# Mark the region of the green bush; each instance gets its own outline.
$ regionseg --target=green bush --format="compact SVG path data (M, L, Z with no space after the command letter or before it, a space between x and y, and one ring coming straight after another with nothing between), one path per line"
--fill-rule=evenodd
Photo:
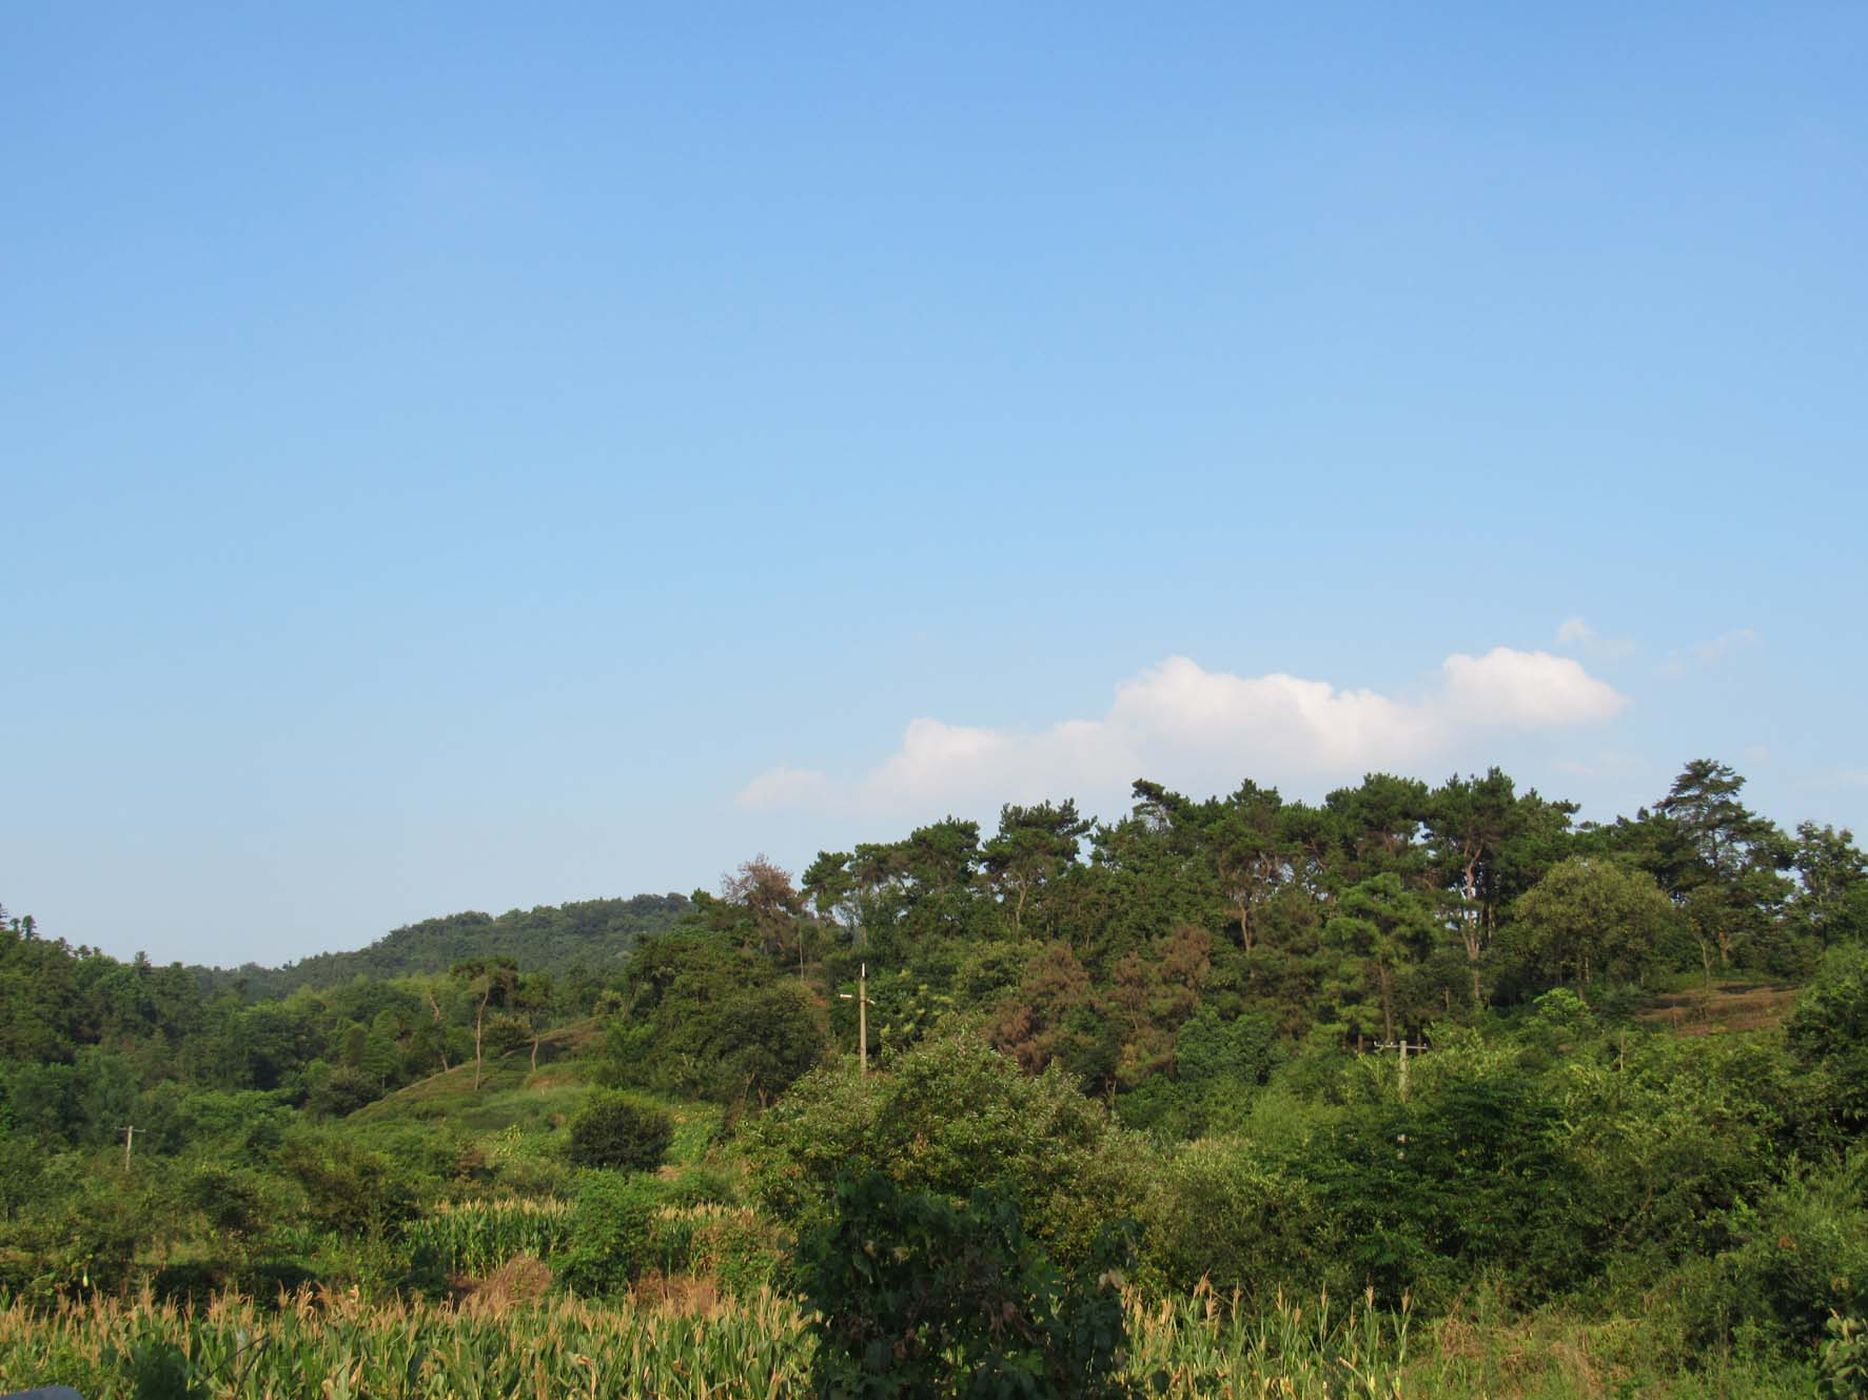
M388 1156L365 1149L346 1139L306 1137L290 1140L281 1155L281 1163L305 1190L310 1218L335 1232L377 1235L414 1217L418 1209L417 1193L408 1177Z
M1801 997L1785 1028L1788 1047L1802 1064L1821 1073L1827 1082L1827 1098L1838 1120L1855 1127L1868 1120L1868 946L1847 945L1830 950L1817 976Z
M1804 1171L1761 1195L1755 1203L1743 1203L1726 1213L1724 1224L1734 1240L1733 1247L1687 1271L1689 1325L1703 1343L1736 1334L1772 1347L1811 1348L1823 1335L1831 1314L1858 1317L1868 1314L1868 1157L1856 1152L1841 1165Z
M757 1195L783 1222L801 1229L824 1223L833 1206L838 1178L849 1170L877 1170L905 1189L935 1192L958 1202L980 1186L1001 1190L1017 1201L1025 1227L1063 1260L1080 1260L1105 1223L1134 1216L1144 1193L1146 1173L1141 1140L1111 1124L1104 1106L1084 1097L1058 1069L1027 1077L1013 1061L974 1037L954 1036L921 1044L899 1057L888 1072L859 1079L853 1067L830 1066L813 1072L749 1129L748 1150Z
M620 1292L651 1261L656 1209L664 1202L659 1183L648 1177L624 1177L606 1173L588 1177L578 1195L569 1249L561 1255L557 1273L561 1282L572 1291L591 1297Z
M1023 1231L1016 1203L1006 1194L980 1189L960 1206L930 1192L904 1192L881 1173L870 1172L838 1182L834 1218L801 1241L799 1274L816 1315L815 1390L826 1397L926 1395L1093 1397L1129 1393L1120 1376L1126 1345L1126 1319L1119 1292L1129 1252L1121 1235L1105 1235L1087 1268L1067 1278Z
M1282 1173L1249 1143L1238 1139L1208 1139L1189 1144L1166 1163L1145 1210L1144 1252L1153 1270L1173 1290L1192 1290L1204 1278L1222 1294L1240 1290L1253 1305L1267 1307L1281 1290L1290 1297L1313 1292L1316 1282L1311 1242L1320 1226L1312 1193L1305 1181Z
M661 1165L675 1133L674 1117L655 1102L627 1093L598 1090L569 1121L569 1157L575 1164L586 1167L649 1171Z

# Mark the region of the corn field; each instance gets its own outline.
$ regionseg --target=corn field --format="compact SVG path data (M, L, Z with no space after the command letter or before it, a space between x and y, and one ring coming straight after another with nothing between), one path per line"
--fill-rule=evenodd
M406 1227L406 1237L413 1247L432 1251L449 1273L469 1275L487 1274L521 1254L547 1258L571 1239L575 1208L567 1201L522 1198L442 1203Z
M150 1392L228 1400L352 1400L437 1400L441 1397L769 1397L807 1394L812 1341L805 1317L791 1299L769 1291L696 1310L584 1302L560 1296L536 1305L489 1308L411 1301L374 1305L343 1295L300 1293L271 1308L227 1297L197 1311L149 1301L94 1300L39 1313L18 1304L0 1307L0 1390L63 1382L93 1400ZM1280 1307L1262 1319L1238 1318L1209 1295L1158 1303L1130 1298L1131 1376L1143 1390L1157 1394L1333 1400L1402 1396L1408 1321L1364 1307L1333 1315L1329 1303Z
M438 1400L442 1397L767 1397L803 1393L811 1354L802 1316L791 1301L770 1293L703 1314L596 1305L563 1298L536 1307L491 1311L410 1301L382 1306L304 1292L272 1310L242 1299L222 1299L197 1312L157 1303L98 1300L37 1315L17 1304L0 1310L0 1390L66 1383L91 1400L132 1396L140 1382L162 1394L210 1396L217 1400L356 1400Z
M1404 1388L1410 1319L1407 1299L1397 1315L1376 1310L1372 1296L1346 1310L1334 1309L1330 1297L1294 1304L1280 1296L1270 1314L1249 1315L1239 1311L1237 1294L1225 1304L1203 1284L1192 1298L1171 1298L1153 1302L1132 1294L1127 1301L1131 1376L1146 1387L1167 1394L1225 1397L1290 1397L1294 1400L1335 1400L1336 1396L1386 1400L1412 1392Z

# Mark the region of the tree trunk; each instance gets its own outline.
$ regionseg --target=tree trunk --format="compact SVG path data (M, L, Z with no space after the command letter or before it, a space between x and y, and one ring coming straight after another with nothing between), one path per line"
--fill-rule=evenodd
M445 1044L445 1031L442 1014L431 987L426 989L428 1001L432 1011L434 1023L442 1033L438 1043L442 1072L446 1074L450 1069Z
M474 1028L474 1052L475 1074L473 1088L477 1092L482 1086L482 1038L484 1011L488 1002L484 998L476 1009Z

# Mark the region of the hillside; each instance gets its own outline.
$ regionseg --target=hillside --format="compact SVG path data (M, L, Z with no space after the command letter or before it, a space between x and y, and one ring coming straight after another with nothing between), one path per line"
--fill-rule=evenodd
M639 938L665 930L692 907L685 896L673 893L583 901L510 912L497 916L470 910L401 927L359 950L315 955L274 969L249 963L236 969L204 969L206 977L219 986L239 982L255 997L283 996L302 986L325 987L344 984L359 976L376 979L446 970L464 959L497 954L514 958L523 970L540 970L561 976L578 967L599 970L616 969Z

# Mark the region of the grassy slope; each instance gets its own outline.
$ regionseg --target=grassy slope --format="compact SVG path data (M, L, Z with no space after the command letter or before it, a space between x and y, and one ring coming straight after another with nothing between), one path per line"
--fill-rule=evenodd
M1694 1036L1776 1028L1790 1014L1802 989L1801 985L1729 979L1709 987L1692 987L1656 997L1636 1015L1637 1020L1654 1027L1674 1029L1678 1034Z
M532 1068L529 1046L484 1064L478 1090L471 1061L411 1084L351 1114L346 1123L364 1131L416 1123L447 1131L491 1149L518 1150L534 1156L561 1150L566 1138L565 1123L592 1091L592 1058L601 1037L595 1021L582 1021L553 1030L542 1037L537 1068ZM675 1168L696 1163L717 1133L722 1114L718 1106L686 1101L666 1102L678 1125L668 1161Z

